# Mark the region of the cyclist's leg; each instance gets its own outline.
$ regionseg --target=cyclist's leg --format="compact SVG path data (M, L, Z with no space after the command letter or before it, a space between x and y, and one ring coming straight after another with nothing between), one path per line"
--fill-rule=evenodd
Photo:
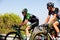
M57 20L53 25L57 33L57 37L58 36L57 40L60 40L60 35L59 26L58 28L59 22Z
M39 20L37 20L37 21L33 23L29 26L27 26L26 31L26 35L27 35L31 34L29 32L29 30L36 28L34 27L39 25ZM34 23L35 23L35 24L34 25ZM33 25L32 26L32 24L33 24Z
M30 33L29 32L30 26L28 26L27 25L26 32L27 37Z
M27 40L29 40L30 36L29 30L30 28L30 26L27 26L26 30L26 34Z
M53 23L53 27L54 27L57 33L59 33L59 27L58 29L59 22L57 21Z
M29 26L27 26L26 31L27 40L29 40L31 33L30 35L29 30L34 29L34 28L36 24ZM32 24L33 24L33 23L32 22Z
M38 25L37 21L35 24L31 23L34 25L27 26L26 31L27 40L29 40L31 33L30 35L29 30L34 29L35 26L39 26Z

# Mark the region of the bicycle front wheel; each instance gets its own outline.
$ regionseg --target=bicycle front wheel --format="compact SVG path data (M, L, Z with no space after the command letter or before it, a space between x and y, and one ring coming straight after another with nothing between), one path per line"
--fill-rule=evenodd
M47 35L41 32L39 33L38 33L31 39L34 40L50 40L50 37Z
M5 40L22 40L20 36L20 35L15 32L11 32L9 33L5 36Z

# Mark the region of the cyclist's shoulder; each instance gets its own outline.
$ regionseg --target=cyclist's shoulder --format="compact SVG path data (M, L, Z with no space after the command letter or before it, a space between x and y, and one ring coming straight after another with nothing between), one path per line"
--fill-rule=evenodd
M26 17L37 17L35 15L28 13L27 13Z
M30 17L30 13L27 13L26 16L27 19L31 18Z
M28 12L26 16L30 16L30 12L29 14Z
M56 7L55 10L59 10L60 9Z
M60 9L57 7L55 7L55 9Z
M25 16L31 16L29 17L34 16L36 16L30 13L26 13L28 14Z

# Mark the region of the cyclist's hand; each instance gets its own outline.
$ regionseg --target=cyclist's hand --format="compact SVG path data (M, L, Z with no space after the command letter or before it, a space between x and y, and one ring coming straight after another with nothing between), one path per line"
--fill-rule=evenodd
M14 27L18 27L15 23L13 26Z
M44 24L40 25L42 26L46 25Z
M42 24L42 26L46 26L45 27L49 25L47 22L46 24Z

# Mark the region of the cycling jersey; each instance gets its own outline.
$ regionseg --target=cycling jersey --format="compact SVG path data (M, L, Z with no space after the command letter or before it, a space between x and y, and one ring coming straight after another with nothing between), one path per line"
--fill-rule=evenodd
M23 21L24 23L25 19L28 19L29 22L33 23L39 20L36 18L37 17L31 14L27 13L26 17L25 15Z
M35 17L37 16L27 13L25 17L24 15L23 23L25 20L25 19L29 19L27 20L32 24L34 25L30 25L31 27L31 29L33 29L37 26L39 25L39 21L38 18ZM33 24L34 22L35 24ZM35 23L35 22L36 22L37 23Z
M56 9L53 11L49 11L49 14L47 15L51 15L52 13L52 15L57 14L57 18L60 19L60 12L58 8L54 8Z

